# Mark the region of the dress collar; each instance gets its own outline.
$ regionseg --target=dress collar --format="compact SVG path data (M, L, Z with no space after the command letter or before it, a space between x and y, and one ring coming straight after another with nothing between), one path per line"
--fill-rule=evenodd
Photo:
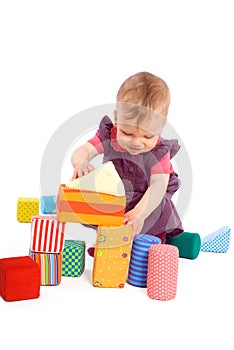
M128 152L120 146L117 140L117 130L116 126L113 126L111 129L110 137L111 141L111 145L114 150L118 152Z

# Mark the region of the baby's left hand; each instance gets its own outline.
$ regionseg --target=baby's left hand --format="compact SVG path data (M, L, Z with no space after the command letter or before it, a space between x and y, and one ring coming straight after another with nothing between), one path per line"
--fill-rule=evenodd
M131 210L124 215L123 224L127 225L128 226L132 226L132 233L133 237L131 238L134 238L134 236L141 232L142 229L144 224L144 219L136 209L135 208Z

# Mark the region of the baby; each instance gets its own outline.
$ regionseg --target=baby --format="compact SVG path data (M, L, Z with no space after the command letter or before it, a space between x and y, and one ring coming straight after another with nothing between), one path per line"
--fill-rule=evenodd
M166 243L166 236L174 237L183 232L182 224L172 200L172 195L178 190L180 182L174 170L170 160L178 151L180 147L177 140L165 140L160 136L167 121L167 117L170 100L170 94L168 86L162 79L148 72L141 72L127 78L121 86L117 94L116 108L113 114L113 122L108 116L104 116L100 123L99 128L95 136L86 143L75 150L72 156L72 162L74 169L72 180L82 176L94 170L90 161L99 154L103 154L103 162L112 161L124 185L127 201L123 224L132 225L133 236L139 233L145 233L157 236L161 239L162 243Z

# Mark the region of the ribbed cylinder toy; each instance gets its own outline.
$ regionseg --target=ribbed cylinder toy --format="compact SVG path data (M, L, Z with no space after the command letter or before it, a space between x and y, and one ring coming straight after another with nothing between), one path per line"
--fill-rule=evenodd
M179 255L179 251L177 247L165 244L159 245L156 244L150 247L149 252L148 264L147 287L147 293L150 298L164 301L174 299L176 295L177 290L178 268Z
M140 234L135 236L132 246L128 274L127 282L132 285L139 287L147 287L147 282L148 262L148 258L149 248L153 245L157 245L161 243L160 238L147 234Z

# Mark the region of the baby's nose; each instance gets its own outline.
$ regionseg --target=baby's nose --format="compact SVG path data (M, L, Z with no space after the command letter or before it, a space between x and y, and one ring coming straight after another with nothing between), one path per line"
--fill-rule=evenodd
M131 141L132 145L137 146L137 145L141 145L141 138L139 137L135 137L137 136L133 137Z

